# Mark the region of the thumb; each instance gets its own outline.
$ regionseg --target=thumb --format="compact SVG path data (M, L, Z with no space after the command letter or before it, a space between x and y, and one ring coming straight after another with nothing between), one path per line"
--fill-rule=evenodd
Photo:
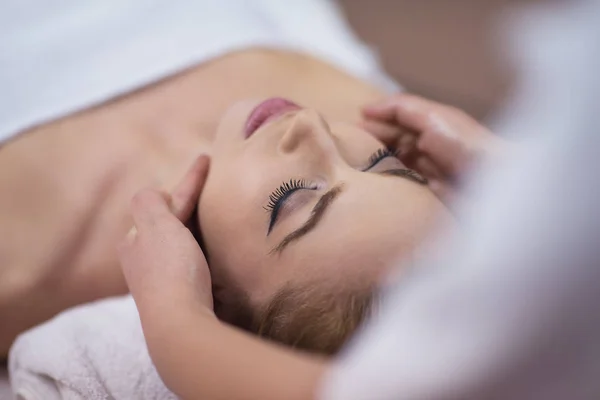
M171 195L171 208L175 216L182 221L186 221L190 216L196 207L198 200L203 189L208 175L209 167L209 158L204 155L197 158L183 178L175 188Z
M384 123L374 120L367 119L359 123L359 127L369 133L378 140L388 147L393 148L398 147L400 139L405 132L400 126Z
M174 215L171 210L171 196L153 189L143 189L134 196L131 201L131 213L133 218L134 224L138 231L144 230L149 232L155 230L156 225L173 224Z

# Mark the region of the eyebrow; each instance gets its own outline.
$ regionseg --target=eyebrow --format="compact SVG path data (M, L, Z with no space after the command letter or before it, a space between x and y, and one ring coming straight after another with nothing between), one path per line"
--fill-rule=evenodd
M340 184L335 186L324 194L317 202L313 208L310 216L306 222L297 229L285 236L285 237L275 248L270 251L270 254L277 254L282 252L290 243L299 239L314 229L336 197L342 192L343 186L344 185Z
M322 218L326 211L343 190L343 183L335 186L324 194L317 202L313 208L310 216L306 222L297 229L290 233L274 248L268 254L280 254L288 245L304 236L314 229ZM377 173L381 175L386 175L395 176L408 179L416 183L424 185L427 184L427 179L423 177L415 171L408 169L390 169L383 171Z
M400 177L408 179L414 182L419 184L424 185L428 184L428 180L417 172L411 169L391 169L377 172L382 175L388 175Z

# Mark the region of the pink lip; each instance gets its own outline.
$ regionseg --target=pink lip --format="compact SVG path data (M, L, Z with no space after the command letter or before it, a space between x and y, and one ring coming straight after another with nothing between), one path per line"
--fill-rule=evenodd
M283 98L271 98L260 103L251 113L247 120L245 130L245 137L248 138L264 124L288 111L300 109L301 107L294 103Z

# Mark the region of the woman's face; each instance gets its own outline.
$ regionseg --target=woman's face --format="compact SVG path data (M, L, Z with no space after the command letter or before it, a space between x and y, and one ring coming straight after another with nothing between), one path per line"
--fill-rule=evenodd
M216 283L223 279L244 291L253 305L264 304L285 285L322 281L336 286L375 282L387 268L400 258L408 257L430 228L433 222L448 215L446 209L417 177L406 172L406 167L366 132L352 125L327 121L315 111L291 105L280 99L272 99L265 102L249 101L235 104L222 119L215 139L209 176L200 201L199 209L200 223L213 277Z

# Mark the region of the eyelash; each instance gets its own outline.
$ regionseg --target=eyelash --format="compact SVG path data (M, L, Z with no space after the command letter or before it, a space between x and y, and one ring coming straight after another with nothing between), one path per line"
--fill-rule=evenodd
M269 198L269 202L265 209L270 212L273 212L280 207L282 201L294 192L301 189L317 189L314 185L309 184L303 179L291 179L291 180L282 184L279 188L272 192Z
M385 158L392 157L396 157L398 153L399 152L386 148L383 148L379 149L371 155L368 162L368 166L362 170L364 171L368 170L372 168Z
M269 201L265 209L265 210L271 214L268 232L269 234L276 221L278 214L280 208L288 197L295 192L302 189L315 190L317 189L316 185L311 184L303 179L291 179L290 181L283 183L280 187L273 191L269 197Z

